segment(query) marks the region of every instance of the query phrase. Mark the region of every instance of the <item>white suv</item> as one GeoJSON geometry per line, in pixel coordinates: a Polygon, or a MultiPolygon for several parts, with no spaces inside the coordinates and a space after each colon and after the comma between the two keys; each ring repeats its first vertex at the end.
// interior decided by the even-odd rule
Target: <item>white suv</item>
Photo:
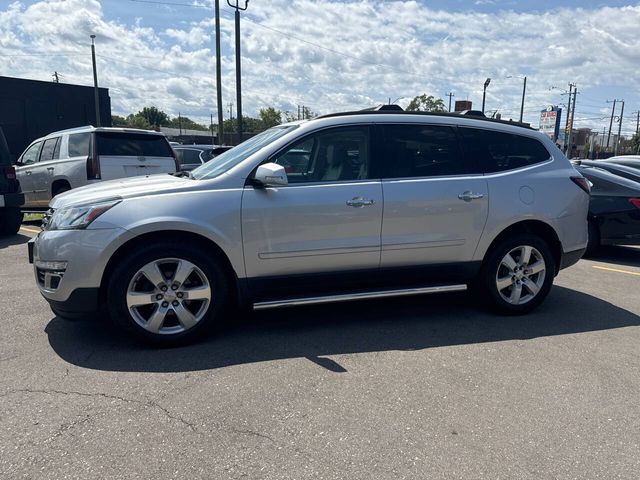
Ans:
{"type": "Polygon", "coordinates": [[[144,130],[119,128],[98,128],[90,126],[55,132],[32,142],[18,159],[16,173],[25,197],[25,209],[46,208],[50,200],[57,195],[68,190],[100,181],[136,176],[179,171],[179,165],[168,142],[162,133],[144,130]]]}
{"type": "Polygon", "coordinates": [[[370,111],[338,114],[278,126],[261,133],[191,172],[188,177],[164,176],[117,181],[69,192],[54,198],[40,234],[29,244],[39,290],[60,317],[83,316],[104,306],[113,320],[141,339],[166,345],[192,339],[223,320],[228,306],[246,304],[258,309],[349,300],[464,290],[471,285],[499,312],[523,315],[543,302],[558,271],[578,261],[587,245],[588,184],[549,138],[531,129],[504,122],[455,115],[370,111]]]}

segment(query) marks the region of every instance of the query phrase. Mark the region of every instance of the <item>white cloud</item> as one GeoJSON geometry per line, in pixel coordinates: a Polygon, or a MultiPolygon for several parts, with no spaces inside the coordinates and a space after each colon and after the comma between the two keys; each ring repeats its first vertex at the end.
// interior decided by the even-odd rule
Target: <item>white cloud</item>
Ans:
{"type": "MultiPolygon", "coordinates": [[[[528,84],[525,119],[537,124],[538,111],[546,105],[564,100],[550,86],[564,87],[570,80],[578,83],[580,89],[596,99],[586,102],[579,95],[577,115],[585,125],[606,124],[591,118],[601,116],[605,92],[640,103],[640,78],[636,73],[640,58],[640,36],[636,35],[640,19],[640,7],[581,9],[560,9],[536,14],[507,11],[489,14],[469,11],[452,13],[432,9],[416,1],[342,2],[331,0],[278,0],[251,3],[242,20],[243,106],[248,115],[267,105],[293,111],[299,103],[323,113],[345,109],[358,109],[399,97],[409,97],[425,92],[441,97],[452,90],[458,99],[469,98],[479,108],[485,77],[493,78],[487,93],[487,110],[499,109],[506,118],[518,118],[522,79],[505,77],[527,74],[528,84]]],[[[168,17],[165,28],[153,30],[142,14],[128,24],[108,19],[104,10],[110,5],[93,0],[44,0],[27,7],[15,2],[0,12],[0,50],[2,55],[49,54],[29,57],[8,57],[0,63],[0,74],[48,80],[55,69],[63,74],[65,81],[92,84],[88,33],[96,32],[100,84],[110,88],[114,113],[126,114],[153,103],[173,115],[180,113],[207,123],[215,101],[212,15],[203,15],[204,21],[180,22],[178,6],[168,17]]],[[[222,41],[226,54],[222,60],[224,103],[235,102],[235,70],[233,50],[233,21],[228,8],[223,8],[222,41]]]]}

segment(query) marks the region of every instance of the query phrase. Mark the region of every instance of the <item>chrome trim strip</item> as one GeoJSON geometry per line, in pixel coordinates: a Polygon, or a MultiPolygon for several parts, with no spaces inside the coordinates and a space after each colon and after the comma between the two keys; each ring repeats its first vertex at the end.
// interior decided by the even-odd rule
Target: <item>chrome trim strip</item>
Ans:
{"type": "Polygon", "coordinates": [[[457,284],[453,285],[446,285],[405,289],[376,291],[314,297],[279,300],[274,301],[258,302],[253,305],[253,310],[262,310],[272,308],[286,307],[328,303],[365,299],[417,295],[424,294],[463,291],[467,290],[467,284],[457,284]]]}

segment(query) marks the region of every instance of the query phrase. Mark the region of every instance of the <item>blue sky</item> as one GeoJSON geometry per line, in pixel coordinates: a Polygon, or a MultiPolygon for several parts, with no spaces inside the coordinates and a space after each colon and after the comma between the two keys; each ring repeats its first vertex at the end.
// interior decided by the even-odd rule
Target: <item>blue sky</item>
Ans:
{"type": "MultiPolygon", "coordinates": [[[[376,1],[340,2],[336,0],[251,0],[243,19],[243,102],[246,114],[255,115],[258,109],[267,106],[293,111],[302,103],[321,113],[365,107],[400,97],[405,105],[411,97],[425,92],[443,98],[451,90],[457,99],[469,99],[480,107],[484,78],[493,78],[487,93],[487,111],[498,111],[506,118],[518,118],[523,74],[529,77],[524,119],[537,126],[539,111],[547,105],[567,102],[561,91],[571,82],[577,82],[579,91],[575,125],[600,129],[608,123],[611,105],[605,102],[614,98],[626,100],[623,131],[630,134],[636,128],[633,113],[640,109],[640,77],[636,74],[640,59],[640,7],[638,2],[556,1],[426,1],[418,2],[376,1]]],[[[126,0],[61,0],[0,1],[0,75],[49,80],[54,70],[60,73],[63,82],[91,84],[88,33],[96,33],[100,84],[110,88],[114,114],[128,114],[152,103],[175,116],[179,112],[204,123],[215,110],[212,9],[210,0],[168,0],[164,3],[198,5],[204,8],[126,0]]],[[[235,102],[235,88],[232,10],[222,0],[223,94],[225,103],[235,102]]]]}

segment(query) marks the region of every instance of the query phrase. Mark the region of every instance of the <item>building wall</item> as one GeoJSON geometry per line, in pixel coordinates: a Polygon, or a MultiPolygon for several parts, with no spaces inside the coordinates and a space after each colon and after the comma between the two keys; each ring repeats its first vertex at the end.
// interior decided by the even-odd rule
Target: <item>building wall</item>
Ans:
{"type": "MultiPolygon", "coordinates": [[[[37,138],[59,130],[95,124],[95,104],[93,87],[6,77],[0,76],[0,125],[4,131],[12,158],[17,158],[31,141],[37,138]]],[[[111,126],[111,108],[108,88],[99,88],[100,115],[102,126],[111,126]]]]}

